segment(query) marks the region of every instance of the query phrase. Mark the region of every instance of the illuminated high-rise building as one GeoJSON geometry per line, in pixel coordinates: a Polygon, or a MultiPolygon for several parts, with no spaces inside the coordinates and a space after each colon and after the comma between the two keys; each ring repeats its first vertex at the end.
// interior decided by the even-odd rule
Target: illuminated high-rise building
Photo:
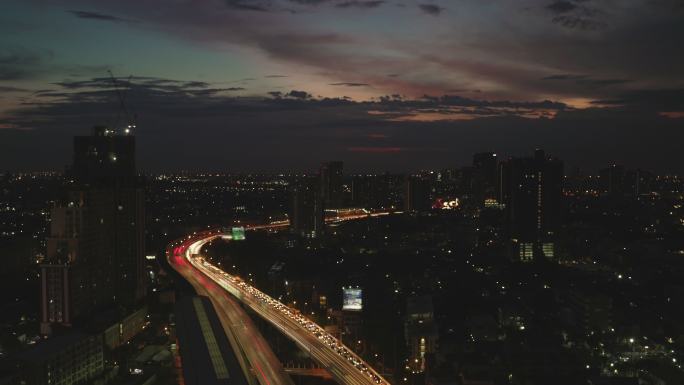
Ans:
{"type": "Polygon", "coordinates": [[[502,163],[500,169],[500,199],[505,203],[506,207],[511,236],[516,245],[515,255],[522,261],[529,261],[538,256],[553,257],[555,253],[554,239],[560,222],[563,175],[563,163],[559,160],[547,157],[543,151],[538,149],[532,158],[512,158],[502,163]]]}
{"type": "Polygon", "coordinates": [[[71,174],[77,185],[91,187],[134,187],[136,183],[135,148],[135,138],[131,131],[119,133],[105,127],[94,127],[92,135],[86,136],[75,136],[73,142],[74,150],[71,174]]]}
{"type": "Polygon", "coordinates": [[[132,307],[144,294],[143,268],[144,258],[144,198],[142,188],[138,185],[135,164],[135,143],[133,135],[129,132],[118,134],[111,130],[97,127],[91,136],[74,137],[74,162],[69,174],[73,181],[65,198],[51,213],[51,231],[48,241],[46,262],[41,266],[42,282],[42,318],[41,329],[44,334],[50,334],[52,325],[57,324],[68,326],[80,318],[88,317],[95,311],[115,304],[125,307],[132,307]]]}

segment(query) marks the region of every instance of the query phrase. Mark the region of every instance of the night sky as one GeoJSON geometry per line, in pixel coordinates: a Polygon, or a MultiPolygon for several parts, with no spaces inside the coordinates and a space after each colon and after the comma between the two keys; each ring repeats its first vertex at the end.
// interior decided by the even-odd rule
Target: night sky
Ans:
{"type": "Polygon", "coordinates": [[[498,151],[505,155],[526,155],[538,146],[588,173],[613,162],[660,172],[684,172],[684,3],[680,0],[246,0],[138,0],[92,1],[2,0],[0,16],[0,170],[61,170],[70,160],[72,135],[87,134],[93,125],[115,123],[119,106],[107,71],[111,70],[125,89],[128,108],[137,115],[139,168],[146,171],[206,170],[230,172],[312,170],[323,160],[342,159],[347,170],[405,171],[466,165],[475,151],[498,151]]]}

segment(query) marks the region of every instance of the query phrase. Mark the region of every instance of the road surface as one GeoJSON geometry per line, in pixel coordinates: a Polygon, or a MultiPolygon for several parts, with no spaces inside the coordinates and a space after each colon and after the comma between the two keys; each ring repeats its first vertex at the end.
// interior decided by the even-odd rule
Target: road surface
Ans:
{"type": "Polygon", "coordinates": [[[198,295],[208,296],[212,303],[234,351],[247,378],[251,385],[255,385],[254,379],[255,377],[260,385],[295,385],[290,377],[284,370],[279,360],[275,355],[268,344],[239,303],[221,287],[196,270],[185,258],[179,257],[187,245],[183,244],[167,252],[169,263],[177,271],[193,286],[198,295]]]}

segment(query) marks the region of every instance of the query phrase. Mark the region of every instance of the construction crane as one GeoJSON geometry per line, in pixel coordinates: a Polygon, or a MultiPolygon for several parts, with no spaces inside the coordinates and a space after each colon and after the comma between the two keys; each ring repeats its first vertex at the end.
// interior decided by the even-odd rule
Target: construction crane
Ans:
{"type": "Polygon", "coordinates": [[[126,120],[123,132],[125,134],[131,134],[136,127],[134,115],[132,118],[125,103],[126,94],[131,84],[132,76],[131,74],[126,82],[128,88],[122,89],[119,85],[116,78],[111,70],[107,70],[110,76],[111,81],[119,103],[115,122],[112,128],[115,129],[119,126],[122,114],[126,120]]]}

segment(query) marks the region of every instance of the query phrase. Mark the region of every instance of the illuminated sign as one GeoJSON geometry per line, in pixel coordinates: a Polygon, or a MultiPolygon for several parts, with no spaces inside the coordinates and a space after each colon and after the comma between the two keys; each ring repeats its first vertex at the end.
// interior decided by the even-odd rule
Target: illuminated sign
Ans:
{"type": "Polygon", "coordinates": [[[233,227],[231,232],[233,241],[234,240],[245,240],[245,228],[243,227],[233,227]]]}
{"type": "Polygon", "coordinates": [[[503,209],[505,208],[505,205],[500,203],[495,199],[490,198],[486,198],[484,202],[484,206],[488,208],[492,208],[503,209]]]}
{"type": "Polygon", "coordinates": [[[342,310],[362,311],[362,289],[357,288],[353,288],[343,288],[343,305],[342,310]]]}
{"type": "Polygon", "coordinates": [[[453,210],[459,207],[459,202],[458,198],[448,199],[440,198],[438,198],[433,202],[432,207],[434,209],[449,210],[453,210]]]}

